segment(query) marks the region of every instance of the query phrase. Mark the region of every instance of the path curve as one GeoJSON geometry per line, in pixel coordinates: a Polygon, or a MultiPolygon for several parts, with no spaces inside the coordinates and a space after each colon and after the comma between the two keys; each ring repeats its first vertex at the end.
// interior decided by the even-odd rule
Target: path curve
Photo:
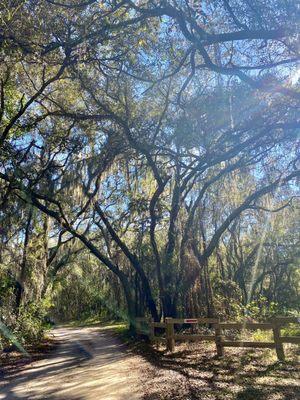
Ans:
{"type": "Polygon", "coordinates": [[[11,375],[0,382],[0,400],[11,400],[15,399],[32,400],[42,399],[53,400],[137,400],[142,398],[139,392],[140,380],[140,368],[143,362],[140,358],[129,353],[121,342],[109,332],[97,327],[87,327],[83,328],[57,328],[52,331],[59,344],[54,352],[49,357],[29,364],[23,370],[11,375]]]}

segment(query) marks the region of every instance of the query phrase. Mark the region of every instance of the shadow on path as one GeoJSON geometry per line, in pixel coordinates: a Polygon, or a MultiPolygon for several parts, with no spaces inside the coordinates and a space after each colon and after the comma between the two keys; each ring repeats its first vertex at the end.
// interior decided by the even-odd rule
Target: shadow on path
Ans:
{"type": "Polygon", "coordinates": [[[64,400],[84,400],[89,399],[98,400],[111,400],[140,399],[137,390],[138,374],[134,367],[131,355],[127,354],[122,344],[115,338],[108,333],[101,332],[100,328],[91,327],[78,329],[70,328],[55,329],[54,334],[59,343],[54,353],[40,360],[26,366],[21,371],[9,373],[4,376],[3,382],[0,382],[0,400],[11,400],[16,399],[35,400],[44,399],[53,400],[57,399],[64,400]]]}

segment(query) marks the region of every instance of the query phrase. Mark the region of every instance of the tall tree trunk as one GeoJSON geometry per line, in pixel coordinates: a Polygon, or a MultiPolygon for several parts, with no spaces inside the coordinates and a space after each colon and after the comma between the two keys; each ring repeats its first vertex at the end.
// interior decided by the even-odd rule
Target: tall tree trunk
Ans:
{"type": "Polygon", "coordinates": [[[119,275],[119,278],[123,288],[127,305],[128,314],[129,326],[129,331],[134,333],[135,329],[135,319],[136,315],[135,310],[135,303],[131,289],[130,285],[125,275],[123,273],[119,275]]]}
{"type": "Polygon", "coordinates": [[[118,245],[128,259],[135,270],[139,276],[140,280],[145,296],[146,303],[152,317],[157,321],[158,319],[158,315],[156,305],[152,295],[152,292],[148,278],[145,272],[136,255],[130,251],[130,250],[127,246],[121,239],[110,223],[107,217],[98,204],[95,204],[95,208],[98,214],[102,220],[109,232],[112,238],[118,245]]]}
{"type": "Polygon", "coordinates": [[[28,248],[30,237],[31,229],[31,225],[33,213],[33,209],[32,206],[29,210],[28,216],[25,229],[24,237],[23,252],[20,269],[20,272],[17,285],[16,286],[15,296],[16,296],[15,302],[16,310],[16,314],[19,315],[20,308],[22,301],[24,291],[24,287],[26,276],[27,257],[28,253],[28,248]]]}
{"type": "Polygon", "coordinates": [[[216,315],[214,303],[213,293],[209,274],[208,265],[208,259],[205,259],[203,263],[204,278],[205,284],[206,305],[207,307],[207,316],[210,317],[215,317],[216,315]]]}

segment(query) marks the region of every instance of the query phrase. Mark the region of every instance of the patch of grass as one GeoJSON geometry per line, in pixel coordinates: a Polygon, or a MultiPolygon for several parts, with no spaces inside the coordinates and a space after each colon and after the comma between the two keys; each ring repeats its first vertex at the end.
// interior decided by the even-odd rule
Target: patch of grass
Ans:
{"type": "Polygon", "coordinates": [[[282,328],[281,331],[281,335],[284,336],[300,336],[300,328],[299,324],[291,324],[287,326],[282,328]]]}
{"type": "Polygon", "coordinates": [[[55,326],[70,327],[82,327],[97,326],[101,326],[103,330],[104,329],[120,329],[125,326],[127,325],[126,322],[118,320],[114,320],[97,316],[94,316],[86,318],[80,320],[76,320],[65,322],[59,323],[55,326]]]}
{"type": "Polygon", "coordinates": [[[127,343],[133,341],[134,337],[129,329],[129,325],[127,322],[118,320],[107,319],[99,317],[91,317],[78,321],[71,321],[65,324],[60,325],[66,327],[78,327],[99,326],[102,331],[110,331],[110,333],[117,335],[122,341],[127,343]]]}
{"type": "Polygon", "coordinates": [[[117,323],[113,323],[110,325],[106,326],[107,329],[111,329],[116,333],[119,335],[127,335],[129,332],[129,328],[127,323],[123,322],[115,322],[117,323]]]}
{"type": "Polygon", "coordinates": [[[257,329],[257,330],[253,332],[251,340],[255,341],[264,342],[273,341],[273,332],[270,330],[263,330],[257,329]]]}
{"type": "Polygon", "coordinates": [[[125,336],[129,334],[129,330],[128,325],[126,322],[118,321],[102,321],[99,326],[101,326],[101,330],[107,331],[111,331],[111,332],[120,336],[121,337],[125,336]]]}
{"type": "Polygon", "coordinates": [[[79,320],[75,320],[66,322],[58,323],[57,326],[70,327],[80,327],[89,326],[98,325],[104,320],[97,316],[93,316],[91,317],[86,318],[79,320]]]}

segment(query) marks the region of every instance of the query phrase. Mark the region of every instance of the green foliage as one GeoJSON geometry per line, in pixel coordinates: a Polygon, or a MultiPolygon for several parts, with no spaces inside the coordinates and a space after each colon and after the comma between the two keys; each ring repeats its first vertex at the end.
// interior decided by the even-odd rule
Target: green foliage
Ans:
{"type": "Polygon", "coordinates": [[[100,268],[91,261],[87,264],[87,259],[85,253],[78,258],[76,263],[65,269],[57,278],[51,294],[52,302],[50,313],[55,319],[62,322],[76,320],[85,320],[89,318],[109,317],[117,319],[126,319],[126,312],[118,283],[116,281],[114,288],[113,279],[110,283],[111,276],[98,269],[100,268]]]}
{"type": "Polygon", "coordinates": [[[34,343],[38,343],[43,337],[45,329],[49,327],[47,323],[45,323],[46,310],[42,304],[31,303],[25,306],[21,307],[16,323],[13,329],[13,333],[19,340],[23,344],[34,343]]]}
{"type": "Polygon", "coordinates": [[[295,8],[280,1],[256,2],[254,9],[242,1],[231,8],[226,2],[213,1],[199,13],[191,2],[85,2],[78,7],[41,1],[21,1],[17,7],[9,0],[3,0],[0,62],[0,147],[0,310],[2,319],[23,344],[42,338],[47,309],[59,320],[82,319],[107,315],[122,319],[126,313],[164,317],[178,313],[202,315],[216,313],[223,319],[242,319],[246,316],[260,321],[299,308],[299,239],[297,233],[297,190],[294,180],[298,157],[295,137],[298,132],[298,84],[292,82],[298,71],[294,61],[297,35],[295,8]],[[287,45],[280,39],[283,31],[287,45]]]}
{"type": "Polygon", "coordinates": [[[45,331],[50,328],[50,326],[46,319],[48,305],[43,302],[37,303],[31,302],[30,304],[20,307],[18,315],[12,314],[7,318],[2,318],[2,322],[5,326],[5,332],[0,333],[0,347],[4,348],[12,345],[16,342],[25,347],[29,345],[36,344],[40,342],[44,336],[45,331]]]}
{"type": "Polygon", "coordinates": [[[213,284],[216,310],[218,315],[223,319],[230,319],[234,320],[240,316],[242,312],[242,295],[241,290],[237,283],[233,281],[229,280],[223,280],[218,278],[214,280],[213,284]]]}
{"type": "Polygon", "coordinates": [[[0,264],[0,310],[9,299],[9,297],[13,295],[14,290],[15,286],[15,282],[14,278],[10,275],[5,267],[0,264]]]}
{"type": "Polygon", "coordinates": [[[264,321],[269,319],[275,316],[280,314],[280,307],[277,303],[273,302],[269,302],[266,297],[260,296],[259,296],[257,300],[254,300],[245,306],[244,311],[244,315],[248,316],[254,319],[259,321],[260,320],[264,321]]]}
{"type": "Polygon", "coordinates": [[[251,336],[253,341],[259,341],[264,342],[273,341],[273,332],[270,330],[262,330],[258,329],[253,332],[251,336]]]}

